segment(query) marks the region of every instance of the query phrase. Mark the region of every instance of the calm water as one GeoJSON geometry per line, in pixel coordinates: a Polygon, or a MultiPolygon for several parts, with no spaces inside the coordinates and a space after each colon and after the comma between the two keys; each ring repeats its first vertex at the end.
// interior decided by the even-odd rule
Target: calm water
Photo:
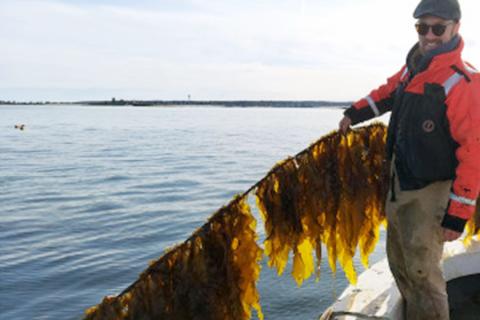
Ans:
{"type": "MultiPolygon", "coordinates": [[[[150,260],[158,258],[166,248],[184,240],[216,210],[265,175],[274,163],[305,148],[313,141],[335,128],[341,114],[340,109],[200,108],[175,107],[149,108],[55,106],[42,107],[0,106],[0,299],[0,319],[80,319],[85,308],[98,303],[106,295],[117,294],[134,281],[150,260]],[[13,126],[18,123],[26,123],[26,131],[15,130],[13,126]]],[[[348,283],[340,271],[334,280],[324,260],[321,282],[309,280],[299,289],[288,274],[279,277],[264,265],[259,284],[261,302],[266,319],[316,319],[348,283]]],[[[383,255],[384,249],[382,241],[371,259],[377,262],[383,255]]]]}

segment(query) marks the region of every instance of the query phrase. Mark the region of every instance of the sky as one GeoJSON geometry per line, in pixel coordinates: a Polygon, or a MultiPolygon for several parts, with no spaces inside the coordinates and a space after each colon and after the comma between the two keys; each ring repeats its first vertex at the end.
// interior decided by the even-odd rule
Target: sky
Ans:
{"type": "MultiPolygon", "coordinates": [[[[412,15],[418,0],[150,0],[0,0],[0,100],[33,101],[65,101],[121,99],[202,100],[313,100],[350,101],[363,97],[400,69],[405,62],[405,56],[417,40],[412,15]]],[[[477,16],[480,11],[480,0],[460,0],[463,15],[460,32],[465,41],[464,59],[480,67],[480,20],[477,16]]]]}

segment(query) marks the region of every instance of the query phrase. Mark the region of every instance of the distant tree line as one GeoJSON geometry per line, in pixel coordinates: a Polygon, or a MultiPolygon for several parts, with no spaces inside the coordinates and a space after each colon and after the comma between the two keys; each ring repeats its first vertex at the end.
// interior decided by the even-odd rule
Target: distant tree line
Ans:
{"type": "Polygon", "coordinates": [[[233,107],[270,107],[301,108],[332,107],[345,107],[351,105],[352,102],[345,102],[317,100],[233,100],[229,101],[223,100],[128,100],[111,98],[111,100],[84,101],[70,102],[52,102],[48,101],[38,102],[28,102],[6,101],[0,100],[0,105],[40,105],[63,104],[80,105],[103,106],[172,106],[176,105],[187,106],[210,106],[233,107]]]}
{"type": "Polygon", "coordinates": [[[75,104],[72,102],[60,102],[40,101],[27,101],[29,102],[23,101],[18,101],[10,100],[6,101],[4,100],[0,100],[0,105],[50,105],[54,104],[56,105],[63,104],[61,105],[68,104],[75,104]]]}
{"type": "Polygon", "coordinates": [[[292,100],[234,100],[230,101],[216,100],[122,100],[112,100],[108,101],[84,101],[80,104],[90,105],[105,106],[170,106],[174,105],[195,106],[211,106],[234,107],[287,107],[310,108],[331,106],[340,107],[350,106],[352,102],[342,102],[307,100],[298,101],[292,100]]]}

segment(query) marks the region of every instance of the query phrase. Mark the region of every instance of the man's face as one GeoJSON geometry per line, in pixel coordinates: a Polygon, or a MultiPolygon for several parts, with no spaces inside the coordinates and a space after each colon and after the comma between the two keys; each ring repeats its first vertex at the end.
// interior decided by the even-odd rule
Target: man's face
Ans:
{"type": "Polygon", "coordinates": [[[417,22],[417,32],[418,30],[418,25],[425,28],[424,24],[429,26],[442,25],[446,27],[444,32],[440,35],[436,35],[432,29],[432,27],[428,28],[428,32],[424,35],[418,34],[419,38],[419,45],[422,55],[431,50],[436,48],[445,43],[451,40],[458,32],[460,24],[459,22],[455,22],[452,20],[446,20],[438,17],[432,16],[425,16],[420,18],[417,22]]]}

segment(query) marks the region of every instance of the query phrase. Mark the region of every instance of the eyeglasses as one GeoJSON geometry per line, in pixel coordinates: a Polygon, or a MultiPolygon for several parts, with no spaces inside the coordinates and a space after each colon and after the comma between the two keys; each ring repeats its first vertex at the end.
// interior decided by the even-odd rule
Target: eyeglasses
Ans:
{"type": "Polygon", "coordinates": [[[419,35],[424,36],[428,34],[430,28],[431,28],[434,35],[440,37],[438,36],[442,36],[445,33],[447,26],[453,24],[453,22],[445,24],[441,24],[429,25],[425,23],[419,23],[415,24],[415,26],[416,30],[419,35]]]}

